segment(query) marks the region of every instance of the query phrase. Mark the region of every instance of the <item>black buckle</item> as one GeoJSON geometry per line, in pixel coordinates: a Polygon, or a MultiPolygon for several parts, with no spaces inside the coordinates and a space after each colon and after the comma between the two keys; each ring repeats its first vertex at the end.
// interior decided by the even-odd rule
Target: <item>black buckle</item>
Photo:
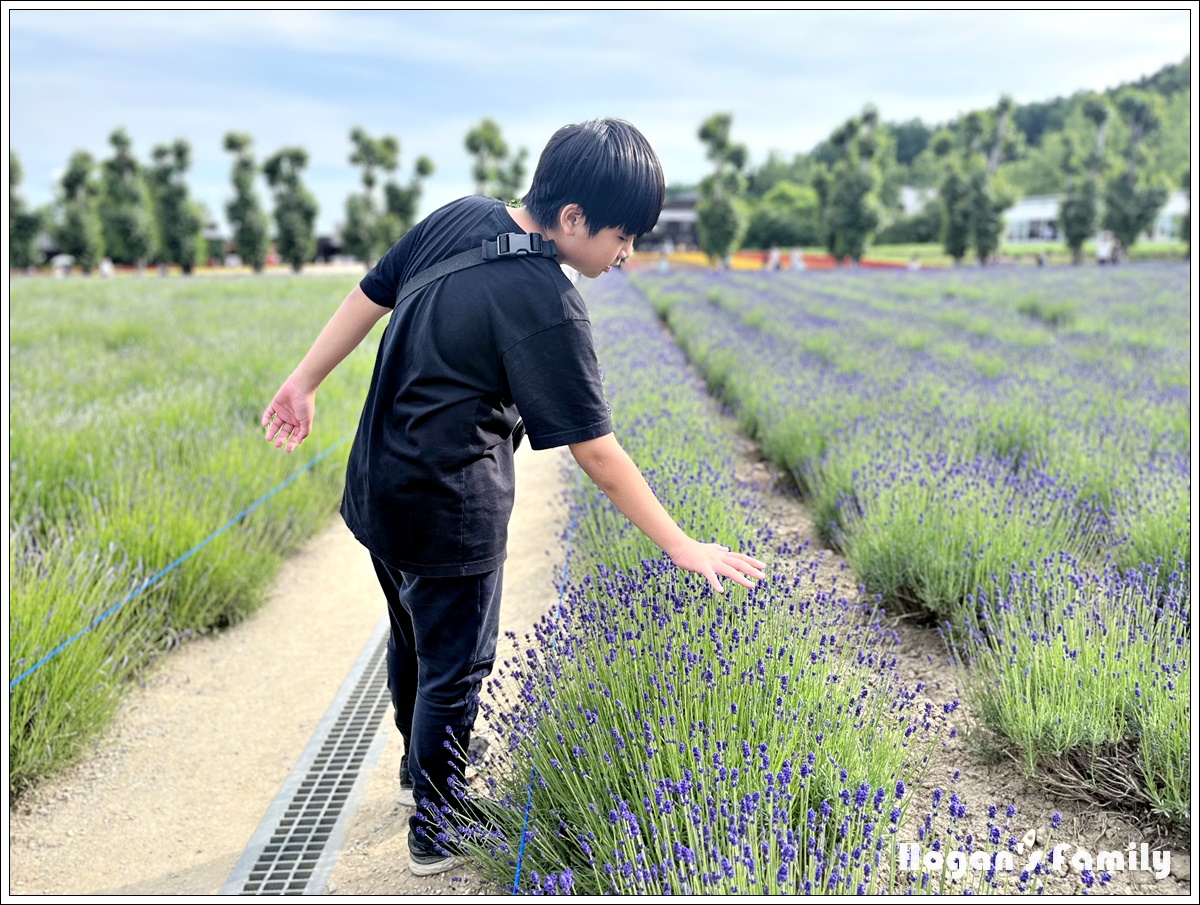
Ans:
{"type": "Polygon", "coordinates": [[[544,246],[548,244],[553,256],[553,243],[547,243],[539,233],[507,233],[499,235],[495,240],[484,240],[483,245],[484,259],[489,261],[500,258],[524,256],[530,255],[537,256],[544,256],[544,246]]]}

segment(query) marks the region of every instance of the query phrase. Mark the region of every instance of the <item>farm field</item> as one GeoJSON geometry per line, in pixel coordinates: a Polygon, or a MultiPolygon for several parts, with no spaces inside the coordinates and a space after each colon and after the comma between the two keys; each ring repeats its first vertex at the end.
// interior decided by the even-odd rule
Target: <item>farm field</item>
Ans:
{"type": "Polygon", "coordinates": [[[856,576],[890,611],[919,611],[948,630],[969,677],[971,694],[993,730],[1019,751],[1027,769],[1043,767],[1065,784],[1083,785],[1100,802],[1134,799],[1170,823],[1189,820],[1190,566],[1190,423],[1188,270],[1180,265],[1146,265],[1119,271],[949,272],[884,277],[867,272],[816,277],[685,274],[637,278],[700,370],[773,459],[792,474],[827,542],[844,551],[856,576]]]}
{"type": "MultiPolygon", "coordinates": [[[[531,763],[536,769],[522,886],[525,891],[947,891],[964,888],[946,872],[924,877],[897,864],[894,842],[913,839],[966,851],[1014,847],[1021,825],[1001,798],[981,802],[928,778],[930,760],[959,730],[962,705],[901,681],[877,603],[950,624],[970,701],[1000,699],[1009,660],[982,671],[1006,620],[1026,631],[1037,612],[1039,631],[1020,653],[1055,695],[1084,669],[1111,697],[1091,701],[1072,726],[1101,726],[1122,737],[1081,747],[1137,766],[1140,812],[1186,828],[1190,750],[1177,709],[1190,687],[1187,586],[1190,515],[1186,269],[1142,266],[1109,273],[1119,285],[1006,282],[993,273],[645,274],[596,282],[587,295],[619,435],[684,528],[782,564],[769,583],[719,598],[675,571],[590,487],[577,485],[565,604],[493,679],[509,705],[489,714],[493,737],[510,740],[492,775],[495,795],[524,807],[531,763]],[[791,547],[755,494],[735,477],[741,440],[725,425],[647,301],[652,300],[707,382],[802,488],[829,544],[844,553],[851,569],[834,568],[819,550],[791,547]],[[923,512],[934,513],[951,499],[938,531],[969,540],[939,560],[887,562],[887,551],[918,546],[923,512]],[[1077,636],[1054,633],[1099,598],[1120,645],[1097,646],[1080,617],[1077,636]],[[1146,764],[1133,738],[1157,730],[1163,760],[1146,764]],[[897,454],[886,477],[865,450],[897,454]],[[827,474],[847,479],[827,501],[819,490],[827,474]],[[930,493],[913,501],[902,494],[906,476],[930,493]],[[993,530],[1023,517],[1027,537],[993,530]]],[[[130,561],[137,528],[106,535],[110,525],[161,524],[216,487],[232,488],[189,534],[136,556],[141,566],[96,593],[85,621],[297,469],[301,462],[270,455],[256,427],[264,399],[346,290],[341,280],[282,280],[279,291],[248,280],[172,283],[167,296],[126,291],[140,282],[57,284],[98,310],[46,326],[65,301],[36,292],[13,304],[13,538],[29,537],[22,560],[35,590],[69,549],[130,561]],[[45,464],[52,429],[100,427],[64,446],[92,453],[97,465],[45,464]],[[177,396],[198,403],[155,428],[154,416],[177,396]],[[175,451],[181,471],[167,475],[171,455],[141,459],[159,447],[175,451]],[[302,324],[282,329],[282,310],[310,318],[302,324]],[[209,461],[200,454],[225,445],[238,452],[209,461]],[[118,323],[146,328],[122,343],[118,323]],[[17,480],[30,504],[17,517],[17,480]]],[[[190,581],[138,597],[158,604],[98,645],[103,659],[73,667],[75,676],[136,657],[112,652],[133,637],[151,654],[179,635],[235,620],[255,600],[252,586],[224,589],[220,575],[247,573],[234,554],[275,558],[337,503],[341,458],[335,450],[310,476],[261,508],[177,571],[199,567],[190,581]],[[192,626],[174,611],[175,592],[205,614],[192,626]],[[274,506],[283,511],[279,525],[263,526],[274,506]]],[[[1089,763],[1044,725],[1079,704],[1056,697],[1026,722],[1035,744],[1010,743],[1066,792],[1089,763]]],[[[976,874],[964,881],[979,891],[1081,891],[1090,880],[976,874]]],[[[486,875],[510,887],[519,823],[496,852],[482,839],[476,849],[486,875]]],[[[322,391],[322,415],[352,429],[360,398],[331,385],[322,391]]],[[[81,623],[46,631],[9,677],[81,623]]],[[[362,349],[345,378],[364,386],[374,350],[362,349]]],[[[86,587],[88,571],[61,580],[86,587]]],[[[1011,690],[1027,706],[1029,688],[1011,690]]]]}
{"type": "MultiPolygon", "coordinates": [[[[604,503],[580,489],[570,588],[561,621],[547,619],[534,645],[507,665],[512,705],[493,732],[511,739],[516,764],[534,763],[532,772],[499,770],[498,794],[518,816],[533,774],[529,822],[538,829],[524,841],[522,877],[547,892],[950,891],[949,878],[906,873],[886,855],[906,832],[954,850],[988,849],[1012,831],[1005,802],[965,802],[955,789],[919,787],[933,751],[956,733],[957,699],[932,710],[921,689],[901,685],[872,601],[910,609],[922,601],[872,588],[860,599],[849,577],[830,586],[806,560],[760,589],[723,600],[685,585],[604,503]]],[[[1052,768],[1053,786],[1068,802],[1082,793],[1111,804],[1118,796],[1079,779],[1135,760],[1120,778],[1140,783],[1138,803],[1176,827],[1188,821],[1187,659],[1187,567],[1162,571],[1150,560],[1076,556],[1061,534],[1035,535],[1040,510],[1025,519],[1034,543],[1018,538],[1019,556],[987,559],[990,526],[972,515],[975,545],[951,550],[928,574],[977,604],[1043,630],[1019,653],[1038,684],[1009,692],[1013,658],[986,657],[1000,647],[1000,629],[964,614],[956,636],[952,610],[929,615],[948,619],[975,711],[988,720],[997,687],[1010,693],[999,709],[1027,724],[1025,767],[1052,768]],[[1102,616],[1116,640],[1096,654],[1088,617],[1102,616]],[[1012,587],[990,580],[997,563],[1019,569],[1012,587]],[[1086,674],[1075,699],[1060,692],[1086,674]],[[1154,744],[1140,751],[1132,739],[1144,733],[1154,744]],[[954,560],[966,577],[940,574],[954,560]]],[[[816,291],[828,326],[843,301],[845,322],[813,340],[826,348],[869,332],[884,346],[896,323],[874,324],[862,305],[912,305],[931,290],[878,275],[859,283],[859,274],[804,286],[780,274],[635,275],[634,284],[655,302],[706,378],[770,451],[769,412],[782,418],[814,396],[787,382],[808,366],[820,373],[831,358],[798,359],[786,342],[807,334],[786,320],[816,291]],[[785,386],[776,396],[735,393],[734,382],[751,373],[785,386]]],[[[705,406],[705,397],[632,288],[606,282],[588,297],[619,433],[659,494],[690,530],[774,559],[770,528],[730,477],[733,445],[705,406]]],[[[941,455],[976,463],[962,474],[993,491],[996,499],[965,499],[953,511],[1007,514],[997,500],[1021,498],[1034,449],[1010,449],[999,402],[994,418],[941,455]],[[979,470],[996,460],[991,482],[979,470]]],[[[1162,411],[1155,415],[1146,398],[1124,404],[1147,415],[1156,441],[1146,462],[1170,476],[1187,461],[1186,369],[1181,393],[1170,376],[1155,385],[1162,411]]],[[[1070,497],[1072,527],[1106,526],[1103,538],[1087,541],[1116,550],[1132,543],[1114,527],[1129,510],[1125,484],[1102,493],[1098,480],[1070,497]]],[[[817,460],[836,462],[853,444],[830,451],[834,437],[865,421],[858,413],[837,423],[857,393],[826,394],[815,408],[832,423],[817,460]]],[[[511,885],[520,821],[504,827],[504,842],[480,840],[475,851],[511,885]]],[[[1166,314],[1186,319],[1186,276],[1167,273],[1158,298],[1166,314]]],[[[976,891],[1034,891],[1039,878],[978,874],[976,891]]],[[[1166,511],[1168,555],[1186,556],[1188,514],[1166,511]]],[[[1168,364],[1182,360],[1163,311],[1154,310],[1167,338],[1152,346],[1168,364]]],[[[850,528],[831,525],[825,536],[844,550],[859,581],[850,528]]],[[[967,366],[952,370],[943,397],[961,398],[967,366]]],[[[1018,311],[1010,329],[1031,326],[1055,336],[1048,322],[1018,311]]],[[[889,539],[900,551],[915,544],[911,523],[889,539]]],[[[816,485],[798,459],[789,463],[810,496],[816,485]]],[[[1111,879],[1099,871],[1075,878],[1076,890],[1111,879]]],[[[979,298],[979,287],[943,293],[939,283],[934,294],[979,298]]],[[[910,582],[924,573],[920,562],[901,570],[910,582]]],[[[840,361],[876,364],[853,349],[840,361]]],[[[896,452],[902,437],[892,430],[883,448],[896,452]]],[[[854,511],[868,509],[874,484],[854,511]]],[[[855,457],[849,475],[867,471],[855,457]]],[[[968,314],[972,304],[946,304],[968,314]]]]}
{"type": "Polygon", "coordinates": [[[283,456],[263,442],[258,425],[265,404],[354,282],[344,275],[318,278],[12,280],[10,303],[10,790],[18,790],[69,762],[104,726],[116,705],[122,683],[137,675],[147,660],[186,636],[236,622],[255,606],[281,560],[336,509],[348,444],[338,442],[354,429],[373,359],[372,337],[322,389],[320,416],[327,428],[297,456],[283,456]],[[238,519],[248,507],[322,453],[325,457],[301,480],[238,519]],[[231,519],[228,530],[161,577],[156,577],[231,519]]]}

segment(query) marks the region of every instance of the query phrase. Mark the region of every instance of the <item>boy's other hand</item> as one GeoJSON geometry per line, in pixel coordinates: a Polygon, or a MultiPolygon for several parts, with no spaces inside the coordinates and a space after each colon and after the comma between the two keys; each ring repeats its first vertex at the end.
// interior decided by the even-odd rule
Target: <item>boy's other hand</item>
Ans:
{"type": "Polygon", "coordinates": [[[306,391],[297,386],[290,377],[285,381],[264,413],[262,419],[266,441],[273,442],[276,448],[283,448],[290,453],[310,434],[315,412],[315,391],[306,391]]]}
{"type": "Polygon", "coordinates": [[[723,576],[747,588],[753,587],[755,580],[765,578],[765,564],[747,555],[734,552],[722,545],[714,543],[704,544],[689,538],[678,549],[669,551],[672,561],[680,568],[703,575],[717,593],[725,593],[718,576],[723,576]]]}

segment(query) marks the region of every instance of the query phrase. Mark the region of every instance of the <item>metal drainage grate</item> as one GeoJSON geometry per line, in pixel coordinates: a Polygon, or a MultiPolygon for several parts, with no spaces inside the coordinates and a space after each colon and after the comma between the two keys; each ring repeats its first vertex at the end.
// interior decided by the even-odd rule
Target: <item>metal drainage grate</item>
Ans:
{"type": "Polygon", "coordinates": [[[379,761],[388,735],[380,730],[391,702],[387,687],[386,652],[389,624],[386,618],[381,621],[309,743],[222,890],[222,895],[322,895],[346,836],[371,768],[379,761]]]}

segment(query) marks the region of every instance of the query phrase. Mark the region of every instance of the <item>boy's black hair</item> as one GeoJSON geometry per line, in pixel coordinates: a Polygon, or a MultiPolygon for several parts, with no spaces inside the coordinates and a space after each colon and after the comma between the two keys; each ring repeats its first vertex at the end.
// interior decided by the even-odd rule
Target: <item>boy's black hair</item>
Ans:
{"type": "Polygon", "coordinates": [[[522,200],[523,205],[541,226],[556,229],[561,208],[577,202],[583,210],[591,237],[607,227],[618,227],[637,237],[649,232],[657,222],[665,200],[665,181],[660,161],[645,137],[629,122],[613,119],[597,119],[563,127],[552,136],[541,155],[530,188],[522,200]]]}

